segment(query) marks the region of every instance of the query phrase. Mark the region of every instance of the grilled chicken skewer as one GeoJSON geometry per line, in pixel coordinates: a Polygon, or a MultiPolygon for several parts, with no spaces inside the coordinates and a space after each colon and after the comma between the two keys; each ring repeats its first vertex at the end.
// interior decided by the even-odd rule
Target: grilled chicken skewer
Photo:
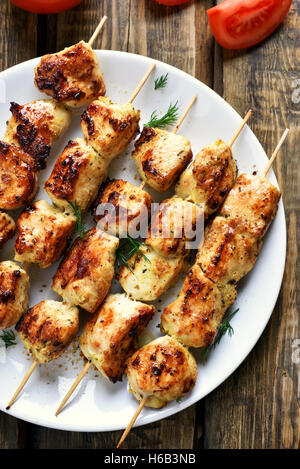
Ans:
{"type": "MultiPolygon", "coordinates": [[[[210,145],[202,150],[188,168],[183,172],[175,189],[176,195],[162,202],[154,215],[148,236],[141,250],[145,257],[141,257],[138,252],[128,261],[130,268],[123,266],[119,274],[119,282],[128,295],[137,300],[146,301],[151,301],[155,300],[171,287],[177,279],[184,266],[186,257],[189,251],[188,244],[199,231],[199,222],[203,227],[203,221],[218,210],[235,182],[237,171],[236,164],[231,152],[230,146],[218,140],[214,145],[210,145]],[[169,235],[166,235],[166,228],[169,228],[169,235]],[[181,190],[183,185],[186,190],[181,190]]],[[[233,143],[251,116],[251,111],[249,111],[231,142],[233,143]]]]}
{"type": "Polygon", "coordinates": [[[135,143],[135,149],[132,154],[140,176],[144,182],[141,187],[147,184],[159,192],[164,192],[170,188],[176,181],[179,175],[190,162],[193,156],[190,142],[184,137],[176,134],[196,100],[198,96],[194,96],[175,126],[171,132],[158,128],[144,127],[140,137],[135,143]]]}
{"type": "Polygon", "coordinates": [[[121,380],[125,369],[127,360],[137,348],[137,339],[155,313],[155,307],[129,299],[125,294],[115,294],[108,296],[97,313],[92,316],[87,322],[79,339],[80,349],[88,361],[80,374],[71,387],[58,408],[55,415],[58,415],[91,366],[94,365],[103,375],[107,379],[114,383],[121,380]]]}
{"type": "MultiPolygon", "coordinates": [[[[186,346],[201,347],[213,344],[219,326],[228,307],[232,305],[237,295],[236,285],[254,266],[262,245],[263,238],[276,214],[280,197],[280,191],[265,179],[268,166],[262,176],[257,176],[241,174],[229,193],[219,214],[206,228],[203,244],[199,247],[195,263],[188,273],[178,298],[170,305],[164,309],[161,319],[161,330],[175,337],[186,346]]],[[[275,157],[287,134],[286,132],[275,152],[275,157]]]]}
{"type": "Polygon", "coordinates": [[[0,208],[10,210],[18,208],[34,199],[38,186],[36,172],[45,168],[52,144],[65,132],[71,122],[71,111],[66,108],[65,104],[73,105],[65,96],[72,96],[76,104],[91,100],[98,96],[101,90],[105,93],[105,88],[97,60],[90,46],[101,29],[107,18],[104,16],[88,44],[81,43],[68,49],[62,53],[50,56],[44,56],[36,71],[36,82],[39,88],[45,88],[47,94],[58,99],[37,100],[22,106],[12,101],[10,109],[13,115],[8,121],[5,136],[3,142],[0,141],[1,180],[0,193],[0,208]],[[43,76],[44,72],[48,77],[43,76]]]}
{"type": "Polygon", "coordinates": [[[118,443],[117,448],[120,448],[135,422],[145,405],[154,408],[160,408],[173,400],[181,398],[193,388],[196,382],[198,373],[197,365],[193,356],[188,350],[174,338],[167,336],[163,336],[151,342],[140,349],[130,358],[126,368],[126,373],[130,391],[140,403],[134,415],[118,443]]]}
{"type": "MultiPolygon", "coordinates": [[[[77,197],[81,208],[86,210],[92,199],[91,195],[86,195],[85,191],[74,176],[77,172],[70,162],[70,154],[59,157],[56,167],[46,185],[56,204],[65,209],[65,212],[61,213],[44,201],[38,201],[28,210],[29,214],[24,214],[19,224],[20,231],[16,245],[16,255],[19,260],[39,263],[41,267],[46,267],[56,260],[58,250],[60,255],[75,221],[67,210],[65,193],[72,194],[75,202],[77,197]],[[38,232],[38,226],[33,228],[36,210],[43,212],[44,219],[51,225],[52,240],[49,244],[45,231],[39,241],[42,250],[46,249],[47,254],[44,258],[40,256],[41,248],[38,252],[34,252],[34,246],[37,240],[38,232]],[[60,186],[62,197],[50,190],[54,185],[55,180],[60,186]],[[69,175],[61,174],[61,169],[64,165],[69,166],[69,175]],[[74,177],[69,177],[72,172],[74,177]],[[57,242],[61,235],[61,241],[57,242]]],[[[120,240],[95,228],[89,231],[83,238],[77,238],[70,251],[62,261],[53,280],[53,289],[64,297],[65,302],[56,304],[58,309],[64,305],[70,308],[80,306],[92,313],[96,311],[108,293],[114,273],[115,254],[120,240]]],[[[86,178],[90,184],[88,192],[95,194],[95,188],[99,182],[100,169],[97,176],[93,177],[92,173],[86,171],[86,167],[90,166],[94,174],[97,167],[103,168],[101,157],[87,144],[78,139],[74,144],[69,144],[65,150],[69,151],[70,147],[76,147],[73,156],[79,170],[83,167],[83,175],[81,181],[86,178]]],[[[38,355],[34,355],[35,361],[28,371],[10,402],[9,407],[13,404],[34,370],[38,361],[38,355]]],[[[137,95],[155,67],[153,63],[135,90],[130,100],[131,102],[137,95]]],[[[110,164],[111,158],[107,158],[106,164],[110,164]]]]}
{"type": "Polygon", "coordinates": [[[92,49],[92,45],[100,32],[108,17],[104,16],[100,22],[88,43],[82,41],[57,53],[43,56],[40,62],[35,69],[35,77],[34,82],[37,88],[60,103],[63,103],[70,108],[77,108],[89,104],[92,100],[104,95],[106,91],[101,69],[96,55],[92,49]]]}
{"type": "MultiPolygon", "coordinates": [[[[166,330],[166,310],[171,316],[178,300],[182,306],[180,314],[175,314],[169,322],[171,326],[167,331],[170,336],[165,336],[150,343],[136,352],[128,363],[126,372],[130,390],[140,402],[139,406],[128,426],[124,432],[117,446],[119,448],[128,434],[144,406],[155,407],[161,407],[171,400],[179,397],[185,393],[185,389],[180,393],[177,376],[171,365],[176,353],[164,343],[171,341],[181,346],[188,354],[187,347],[191,346],[198,347],[204,346],[212,343],[225,311],[219,314],[219,303],[211,281],[208,289],[205,280],[209,280],[196,262],[190,273],[197,266],[199,276],[188,274],[187,279],[189,289],[183,286],[182,292],[172,305],[164,310],[162,317],[162,330],[166,330]],[[205,303],[207,299],[212,307],[210,315],[206,308],[205,303]],[[194,340],[197,334],[203,338],[199,341],[194,340]],[[157,346],[157,342],[163,344],[162,350],[157,346]],[[199,310],[203,313],[203,317],[199,318],[199,310]],[[206,326],[208,317],[210,324],[206,326]]],[[[280,196],[280,192],[265,179],[269,170],[279,151],[288,133],[288,129],[286,129],[269,162],[261,177],[241,175],[230,192],[222,209],[221,213],[225,217],[237,216],[237,222],[242,223],[245,233],[252,233],[253,229],[257,231],[257,235],[263,237],[276,214],[280,196]],[[245,203],[247,211],[243,214],[241,209],[245,203]],[[258,215],[264,207],[266,203],[262,218],[258,215]]],[[[241,269],[247,258],[238,254],[234,260],[241,269]]],[[[224,285],[229,285],[230,281],[224,275],[224,285]]],[[[240,270],[228,268],[226,274],[240,270]]],[[[207,252],[212,248],[212,244],[208,241],[207,252]]],[[[240,237],[237,241],[237,248],[243,241],[240,237]]],[[[189,389],[194,383],[192,374],[189,389]]],[[[181,387],[186,380],[180,380],[181,387]]],[[[213,258],[215,250],[209,254],[213,258]]],[[[237,277],[232,276],[234,283],[237,277]]],[[[204,245],[209,237],[204,239],[204,245]]],[[[179,360],[181,366],[183,360],[179,360]]]]}

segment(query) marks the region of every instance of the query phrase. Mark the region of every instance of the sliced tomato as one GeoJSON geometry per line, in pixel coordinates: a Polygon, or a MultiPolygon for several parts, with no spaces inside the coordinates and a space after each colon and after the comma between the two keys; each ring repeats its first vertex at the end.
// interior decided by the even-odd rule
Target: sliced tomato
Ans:
{"type": "Polygon", "coordinates": [[[171,6],[179,5],[185,3],[186,3],[191,0],[156,0],[156,2],[157,2],[164,5],[171,6]]]}
{"type": "Polygon", "coordinates": [[[225,0],[225,1],[207,11],[210,27],[215,38],[224,48],[233,49],[240,49],[252,46],[260,42],[272,33],[284,19],[290,8],[292,0],[225,0]]]}
{"type": "Polygon", "coordinates": [[[11,0],[13,4],[21,8],[30,12],[41,14],[45,14],[56,13],[66,10],[75,6],[79,4],[83,0],[11,0]]]}

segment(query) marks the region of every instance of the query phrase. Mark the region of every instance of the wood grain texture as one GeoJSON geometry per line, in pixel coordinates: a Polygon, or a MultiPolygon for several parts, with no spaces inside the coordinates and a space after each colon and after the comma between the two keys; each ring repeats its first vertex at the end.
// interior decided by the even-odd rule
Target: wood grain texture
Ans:
{"type": "Polygon", "coordinates": [[[266,151],[270,155],[285,128],[290,126],[291,130],[288,140],[276,162],[275,168],[282,191],[287,216],[288,232],[288,250],[286,267],[282,290],[268,327],[254,350],[240,368],[221,386],[213,393],[205,399],[205,421],[204,448],[299,448],[300,443],[299,424],[299,364],[293,363],[292,356],[292,342],[299,337],[299,314],[297,292],[299,288],[299,265],[297,257],[297,233],[299,229],[300,203],[299,193],[300,175],[298,168],[297,141],[297,125],[300,107],[292,101],[293,81],[299,75],[299,28],[299,1],[293,3],[292,10],[283,25],[268,39],[258,46],[243,52],[223,51],[222,71],[217,81],[217,87],[223,91],[224,97],[242,116],[250,106],[255,112],[250,125],[262,143],[266,151]]]}
{"type": "Polygon", "coordinates": [[[0,54],[0,61],[1,71],[20,62],[28,60],[36,56],[37,23],[36,15],[26,13],[14,6],[7,0],[0,2],[0,17],[1,31],[0,54]]]}
{"type": "MultiPolygon", "coordinates": [[[[132,448],[159,449],[174,449],[179,448],[192,449],[193,445],[195,422],[195,414],[193,406],[188,409],[176,415],[159,422],[133,429],[128,436],[122,447],[124,449],[132,448]],[[186,424],[185,431],[182,431],[186,424]]],[[[81,433],[57,431],[36,426],[32,426],[29,438],[30,442],[30,447],[37,448],[56,448],[54,449],[67,448],[97,449],[105,448],[114,450],[122,434],[121,430],[117,432],[95,433],[81,433]]]]}

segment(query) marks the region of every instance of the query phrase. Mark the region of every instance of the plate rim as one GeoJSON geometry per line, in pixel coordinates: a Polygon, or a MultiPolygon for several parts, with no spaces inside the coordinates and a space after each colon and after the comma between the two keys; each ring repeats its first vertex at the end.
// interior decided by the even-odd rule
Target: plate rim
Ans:
{"type": "MultiPolygon", "coordinates": [[[[278,277],[276,288],[272,290],[277,292],[273,296],[272,305],[261,330],[253,339],[249,348],[244,354],[239,356],[238,363],[234,363],[226,375],[221,377],[210,391],[204,396],[200,397],[196,395],[192,395],[187,401],[183,400],[177,407],[169,409],[165,407],[166,412],[157,408],[155,415],[141,418],[136,421],[134,428],[150,424],[172,416],[182,411],[198,402],[213,392],[237,370],[251,352],[264,332],[274,310],[280,292],[283,279],[286,261],[287,249],[287,232],[285,211],[283,201],[281,196],[279,207],[282,211],[283,223],[281,228],[283,231],[283,248],[280,253],[281,257],[280,262],[280,271],[278,277]]],[[[1,406],[0,410],[9,415],[31,423],[51,429],[78,432],[107,432],[121,430],[126,427],[115,424],[111,424],[104,428],[97,425],[81,426],[76,426],[72,423],[60,422],[57,418],[57,424],[39,418],[29,416],[18,409],[14,411],[14,407],[8,411],[1,406]]],[[[242,123],[242,118],[236,110],[223,98],[215,91],[207,85],[188,73],[176,67],[165,62],[142,55],[129,52],[113,50],[93,49],[97,54],[130,56],[137,60],[143,59],[146,62],[160,64],[169,68],[175,73],[181,75],[184,79],[192,81],[196,85],[204,88],[213,98],[218,100],[221,104],[226,106],[229,112],[233,113],[238,120],[242,123]]],[[[17,64],[7,69],[0,72],[0,79],[14,72],[18,69],[35,62],[39,61],[42,57],[36,57],[17,64]]],[[[262,145],[250,127],[249,130],[262,150],[266,158],[268,158],[262,145]]],[[[270,171],[272,183],[279,187],[277,179],[273,169],[270,171]]]]}

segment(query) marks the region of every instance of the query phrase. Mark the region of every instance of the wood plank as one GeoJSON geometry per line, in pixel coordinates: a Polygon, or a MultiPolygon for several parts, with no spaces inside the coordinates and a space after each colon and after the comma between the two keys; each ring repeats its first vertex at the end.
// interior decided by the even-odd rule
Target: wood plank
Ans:
{"type": "Polygon", "coordinates": [[[83,40],[88,41],[102,17],[107,14],[108,19],[102,31],[98,37],[94,45],[94,49],[102,49],[126,51],[128,40],[128,21],[130,10],[130,0],[123,0],[120,2],[117,0],[86,0],[77,7],[62,13],[57,16],[57,34],[56,49],[60,50],[67,46],[83,40]]]}
{"type": "Polygon", "coordinates": [[[1,24],[0,22],[1,33],[0,56],[0,69],[1,71],[18,63],[32,58],[36,56],[37,19],[36,15],[24,12],[13,5],[9,2],[1,2],[0,6],[1,24]]]}
{"type": "Polygon", "coordinates": [[[293,3],[291,12],[284,23],[273,36],[256,47],[243,52],[223,51],[223,61],[222,75],[217,80],[218,87],[224,91],[224,97],[242,116],[250,106],[255,112],[251,125],[269,155],[274,148],[286,126],[292,128],[288,140],[275,166],[279,182],[282,189],[287,218],[289,244],[285,275],[281,292],[270,323],[254,350],[240,368],[221,386],[213,393],[205,399],[205,425],[204,448],[298,448],[300,439],[299,390],[299,364],[293,363],[292,356],[292,342],[299,337],[299,310],[297,306],[297,281],[299,281],[299,264],[297,258],[297,233],[299,229],[300,209],[298,158],[296,141],[297,124],[299,116],[300,105],[292,102],[293,80],[299,77],[299,44],[296,40],[300,25],[297,13],[300,5],[299,0],[293,3]]]}
{"type": "Polygon", "coordinates": [[[205,11],[213,5],[213,1],[209,0],[201,2],[194,1],[185,5],[171,8],[158,5],[154,2],[132,0],[131,3],[128,51],[147,56],[163,61],[197,77],[205,83],[211,85],[213,79],[212,75],[213,59],[212,55],[213,47],[213,40],[210,33],[205,11]]]}
{"type": "MultiPolygon", "coordinates": [[[[193,446],[193,433],[195,412],[193,407],[190,408],[176,415],[152,424],[134,429],[128,436],[122,447],[124,449],[132,448],[157,449],[174,449],[178,448],[191,449],[193,446]],[[183,426],[188,423],[188,426],[183,426]]],[[[32,426],[30,436],[30,447],[42,449],[49,448],[54,449],[69,448],[92,449],[114,449],[122,434],[121,430],[117,432],[95,433],[81,433],[57,431],[36,426],[32,426]]]]}

